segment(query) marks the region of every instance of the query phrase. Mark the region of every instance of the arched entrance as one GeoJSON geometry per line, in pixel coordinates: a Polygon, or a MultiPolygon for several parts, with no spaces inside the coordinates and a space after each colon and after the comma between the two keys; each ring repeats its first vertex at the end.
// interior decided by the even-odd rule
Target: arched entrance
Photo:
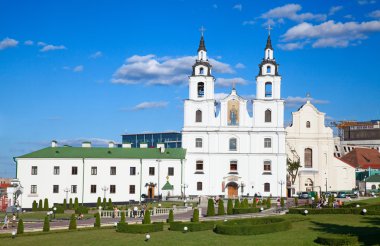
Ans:
{"type": "Polygon", "coordinates": [[[305,187],[307,192],[313,191],[313,182],[309,177],[305,182],[305,187]]]}
{"type": "Polygon", "coordinates": [[[228,198],[237,198],[238,196],[238,184],[234,182],[230,182],[226,185],[228,193],[228,198]]]}

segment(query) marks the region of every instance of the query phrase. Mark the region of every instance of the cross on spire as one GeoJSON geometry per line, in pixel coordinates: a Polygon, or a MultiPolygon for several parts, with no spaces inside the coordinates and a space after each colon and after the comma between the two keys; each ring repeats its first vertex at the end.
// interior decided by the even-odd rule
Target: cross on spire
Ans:
{"type": "Polygon", "coordinates": [[[204,30],[205,32],[206,30],[203,26],[203,24],[199,30],[201,33],[202,38],[204,34],[204,30]]]}
{"type": "Polygon", "coordinates": [[[308,102],[310,102],[311,96],[309,92],[308,91],[306,95],[307,101],[308,102]]]}
{"type": "Polygon", "coordinates": [[[232,83],[232,89],[235,90],[235,86],[236,82],[234,80],[232,83]]]}
{"type": "Polygon", "coordinates": [[[269,23],[267,28],[266,29],[268,30],[268,34],[270,37],[270,31],[273,29],[269,23]]]}

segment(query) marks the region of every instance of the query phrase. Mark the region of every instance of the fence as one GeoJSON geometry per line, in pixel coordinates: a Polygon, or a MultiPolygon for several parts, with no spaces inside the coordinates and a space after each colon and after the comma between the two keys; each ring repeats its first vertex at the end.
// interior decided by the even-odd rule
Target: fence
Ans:
{"type": "MultiPolygon", "coordinates": [[[[189,207],[185,207],[165,208],[160,208],[154,207],[153,209],[149,210],[151,215],[151,216],[168,215],[171,209],[172,210],[174,214],[185,213],[193,208],[189,207]]],[[[99,210],[101,218],[106,218],[121,217],[121,212],[125,212],[127,217],[133,217],[133,209],[130,209],[126,210],[118,210],[115,215],[115,210],[99,210]]],[[[137,213],[137,217],[143,216],[142,215],[142,211],[138,209],[137,213]]]]}

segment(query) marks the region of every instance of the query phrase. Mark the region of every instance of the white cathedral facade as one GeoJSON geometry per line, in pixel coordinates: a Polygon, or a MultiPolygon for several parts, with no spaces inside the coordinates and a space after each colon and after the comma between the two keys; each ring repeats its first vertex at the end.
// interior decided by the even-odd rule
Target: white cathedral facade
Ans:
{"type": "Polygon", "coordinates": [[[182,136],[183,148],[187,149],[185,179],[188,185],[187,194],[196,195],[223,195],[231,198],[246,195],[260,194],[264,196],[278,196],[286,194],[286,163],[284,117],[284,102],[281,98],[281,77],[278,72],[278,68],[269,36],[264,51],[264,57],[259,67],[259,73],[256,79],[256,99],[252,101],[240,97],[234,87],[231,93],[217,104],[214,91],[215,79],[212,75],[212,67],[207,58],[207,52],[202,35],[198,51],[198,57],[193,67],[192,74],[189,78],[189,99],[185,100],[184,107],[184,126],[182,130],[182,136]],[[251,103],[253,107],[253,115],[251,118],[247,107],[251,103]]]}

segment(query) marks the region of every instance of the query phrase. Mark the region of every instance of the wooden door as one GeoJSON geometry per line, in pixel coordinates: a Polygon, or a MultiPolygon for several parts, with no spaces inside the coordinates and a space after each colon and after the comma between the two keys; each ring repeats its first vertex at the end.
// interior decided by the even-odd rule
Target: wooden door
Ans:
{"type": "Polygon", "coordinates": [[[229,185],[228,188],[228,197],[230,198],[234,198],[238,197],[238,189],[237,185],[229,185]]]}

